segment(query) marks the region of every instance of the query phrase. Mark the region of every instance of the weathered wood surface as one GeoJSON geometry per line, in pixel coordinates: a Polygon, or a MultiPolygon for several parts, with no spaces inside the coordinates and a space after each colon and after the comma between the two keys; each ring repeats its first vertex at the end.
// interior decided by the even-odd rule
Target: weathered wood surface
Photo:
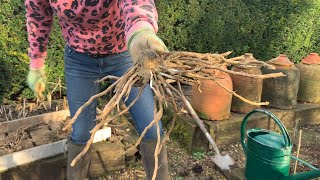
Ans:
{"type": "Polygon", "coordinates": [[[65,155],[58,155],[60,156],[53,157],[24,166],[20,166],[11,170],[4,172],[0,174],[0,179],[3,180],[12,180],[10,179],[17,180],[65,180],[66,178],[66,174],[67,156],[65,155]]]}
{"type": "MultiPolygon", "coordinates": [[[[29,138],[33,141],[27,141],[31,147],[23,151],[13,153],[0,157],[0,179],[37,179],[65,179],[67,151],[66,139],[56,142],[48,144],[37,146],[37,141],[46,141],[48,137],[42,133],[46,132],[50,134],[50,130],[55,131],[61,128],[61,124],[57,123],[64,120],[69,116],[69,112],[57,112],[49,115],[45,114],[35,117],[35,119],[30,118],[20,119],[20,121],[25,121],[38,123],[42,123],[42,125],[35,128],[29,132],[29,138]]],[[[137,161],[134,154],[136,151],[131,154],[127,154],[119,157],[119,155],[134,144],[138,138],[135,130],[125,118],[122,119],[130,126],[122,126],[128,134],[125,139],[114,141],[102,141],[111,136],[111,128],[103,129],[98,131],[97,136],[93,145],[92,158],[91,166],[89,172],[90,176],[93,177],[101,176],[107,172],[123,169],[128,165],[137,161]]],[[[17,119],[11,126],[10,122],[6,123],[2,127],[8,130],[12,130],[22,124],[27,124],[25,123],[19,123],[17,119]]],[[[0,142],[6,137],[3,132],[3,136],[0,136],[0,142]]],[[[24,145],[28,145],[25,142],[24,145]]]]}
{"type": "Polygon", "coordinates": [[[20,127],[23,126],[27,126],[32,124],[36,124],[43,123],[47,124],[50,122],[55,122],[65,120],[68,116],[69,118],[70,114],[69,110],[60,110],[62,111],[53,112],[39,115],[10,121],[0,123],[0,131],[1,133],[5,133],[14,131],[20,127]]]}
{"type": "MultiPolygon", "coordinates": [[[[66,133],[60,135],[56,134],[61,130],[62,122],[70,115],[69,111],[63,110],[61,111],[53,112],[31,117],[16,120],[2,123],[0,125],[5,132],[2,131],[0,138],[0,146],[3,146],[6,142],[5,143],[6,136],[11,134],[15,132],[17,128],[27,126],[33,124],[35,125],[29,128],[32,128],[27,130],[28,136],[23,139],[20,145],[22,149],[21,151],[10,153],[3,151],[0,152],[0,172],[3,172],[15,167],[23,165],[46,158],[56,156],[62,154],[66,152],[66,133]]],[[[111,137],[111,128],[107,127],[98,131],[95,136],[94,143],[103,141],[110,137],[111,137]]]]}
{"type": "MultiPolygon", "coordinates": [[[[40,161],[35,162],[28,165],[20,166],[0,174],[0,178],[5,180],[9,179],[20,180],[62,180],[66,179],[67,154],[60,154],[60,155],[49,158],[44,159],[40,161]]],[[[124,147],[121,143],[115,142],[100,142],[94,144],[93,147],[91,165],[89,169],[89,176],[93,178],[103,175],[107,172],[115,171],[120,170],[126,167],[125,157],[124,155],[117,159],[120,153],[124,152],[124,147]]]]}
{"type": "Polygon", "coordinates": [[[19,166],[33,162],[41,159],[50,157],[61,154],[65,152],[66,144],[66,140],[62,140],[57,142],[56,142],[36,147],[17,152],[5,155],[0,157],[0,173],[8,170],[14,167],[19,166]]]}
{"type": "MultiPolygon", "coordinates": [[[[45,143],[51,141],[50,136],[51,131],[46,132],[42,129],[38,129],[37,131],[30,133],[32,137],[32,141],[26,141],[32,145],[32,142],[35,144],[41,144],[41,145],[23,150],[5,155],[0,157],[0,173],[8,170],[12,168],[37,161],[42,159],[51,157],[66,153],[67,149],[66,144],[67,140],[65,139],[59,141],[46,144],[45,143]]],[[[107,128],[97,131],[97,136],[94,143],[97,143],[105,140],[111,137],[111,128],[107,126],[107,128]]],[[[120,147],[115,145],[114,149],[120,147]]],[[[99,145],[96,149],[102,148],[99,145]]]]}
{"type": "Polygon", "coordinates": [[[66,120],[66,118],[70,116],[69,110],[60,110],[62,111],[53,112],[30,117],[0,123],[0,146],[4,146],[7,142],[6,141],[7,136],[15,133],[18,128],[29,127],[31,128],[24,132],[29,134],[25,137],[20,144],[22,150],[14,153],[9,153],[3,149],[1,150],[0,155],[0,172],[6,171],[11,168],[22,165],[30,163],[41,159],[50,157],[55,156],[64,152],[65,148],[65,144],[66,140],[62,137],[59,137],[56,135],[58,127],[59,129],[62,121],[66,120]]]}

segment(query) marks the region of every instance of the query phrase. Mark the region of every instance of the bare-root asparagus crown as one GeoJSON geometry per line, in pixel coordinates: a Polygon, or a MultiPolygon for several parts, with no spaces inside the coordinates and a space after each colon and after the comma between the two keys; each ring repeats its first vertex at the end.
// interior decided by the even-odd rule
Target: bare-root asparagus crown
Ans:
{"type": "MultiPolygon", "coordinates": [[[[150,86],[154,94],[154,120],[144,129],[135,145],[127,150],[128,152],[137,147],[145,134],[153,125],[157,125],[161,118],[163,113],[163,104],[170,103],[173,105],[175,113],[176,114],[178,110],[175,99],[184,97],[181,88],[176,89],[166,80],[175,80],[180,88],[180,83],[184,83],[190,85],[203,79],[215,81],[228,92],[239,98],[247,103],[255,105],[264,105],[268,103],[253,102],[235,93],[232,89],[228,89],[220,84],[216,81],[217,72],[221,72],[253,78],[272,78],[284,76],[282,73],[278,73],[263,75],[255,75],[242,72],[236,72],[225,68],[230,65],[241,65],[250,68],[253,64],[273,68],[275,68],[261,61],[242,62],[243,56],[236,57],[228,59],[226,57],[232,52],[228,52],[221,54],[204,54],[189,52],[169,52],[160,55],[153,51],[149,50],[145,50],[135,64],[124,74],[120,77],[108,76],[103,78],[99,82],[112,79],[116,81],[102,92],[91,97],[83,106],[79,108],[75,115],[64,129],[68,129],[74,123],[81,112],[97,98],[105,95],[112,90],[115,93],[105,106],[101,113],[97,118],[99,123],[91,130],[91,136],[84,150],[72,161],[71,166],[74,166],[81,157],[87,152],[93,141],[95,133],[102,127],[110,122],[117,120],[117,118],[127,112],[133,106],[140,96],[145,86],[150,86]],[[126,101],[131,91],[132,87],[139,87],[139,95],[124,109],[120,110],[119,105],[121,100],[126,101]],[[116,107],[119,113],[113,116],[109,116],[116,107]]],[[[159,136],[154,158],[157,157],[162,147],[162,145],[168,138],[174,126],[175,120],[175,116],[168,132],[161,142],[159,136]]]]}

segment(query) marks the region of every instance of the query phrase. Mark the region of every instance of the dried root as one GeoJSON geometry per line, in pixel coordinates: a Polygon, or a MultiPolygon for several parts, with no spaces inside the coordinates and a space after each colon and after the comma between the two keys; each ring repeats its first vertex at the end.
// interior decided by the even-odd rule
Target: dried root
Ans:
{"type": "Polygon", "coordinates": [[[274,69],[274,67],[261,61],[242,62],[243,56],[228,59],[225,57],[232,53],[228,52],[221,54],[204,54],[189,52],[171,52],[160,55],[150,50],[146,50],[142,55],[137,63],[131,68],[121,77],[107,76],[96,83],[99,83],[108,80],[114,80],[114,83],[109,86],[106,90],[90,98],[83,106],[79,108],[75,115],[63,130],[70,128],[82,111],[96,99],[103,96],[112,91],[115,93],[101,112],[97,119],[99,123],[91,130],[91,136],[84,150],[72,161],[71,166],[74,166],[77,162],[88,150],[92,144],[95,133],[104,125],[115,120],[120,116],[127,112],[134,104],[137,100],[146,86],[150,86],[154,94],[154,119],[143,131],[135,145],[127,150],[127,153],[138,146],[148,129],[149,129],[155,124],[157,128],[158,140],[155,153],[155,165],[154,174],[152,179],[155,179],[158,167],[158,154],[160,153],[163,143],[168,140],[169,135],[173,129],[178,109],[176,103],[176,92],[184,93],[176,89],[168,83],[168,79],[178,81],[176,82],[191,85],[200,80],[212,80],[216,82],[228,92],[250,104],[257,105],[265,105],[268,103],[253,102],[230,90],[217,81],[216,73],[221,72],[239,75],[247,77],[264,79],[285,76],[281,73],[277,73],[265,75],[254,75],[241,72],[235,72],[225,67],[232,65],[241,65],[249,68],[255,66],[265,66],[274,69]],[[158,124],[163,114],[163,105],[167,103],[172,103],[175,112],[171,126],[165,137],[161,138],[158,124]],[[119,104],[124,96],[126,102],[133,86],[139,86],[140,90],[138,95],[129,106],[121,110],[114,116],[109,116],[112,111],[120,106],[119,104]]]}

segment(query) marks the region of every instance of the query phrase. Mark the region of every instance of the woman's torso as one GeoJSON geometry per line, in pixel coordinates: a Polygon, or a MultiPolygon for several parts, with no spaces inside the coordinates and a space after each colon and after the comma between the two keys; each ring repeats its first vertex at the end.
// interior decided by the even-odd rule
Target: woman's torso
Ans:
{"type": "Polygon", "coordinates": [[[125,42],[125,30],[124,13],[121,7],[120,1],[114,0],[50,0],[50,4],[53,10],[59,19],[59,24],[62,29],[63,35],[69,46],[79,52],[89,52],[95,54],[97,53],[102,54],[109,54],[126,51],[125,42]]]}

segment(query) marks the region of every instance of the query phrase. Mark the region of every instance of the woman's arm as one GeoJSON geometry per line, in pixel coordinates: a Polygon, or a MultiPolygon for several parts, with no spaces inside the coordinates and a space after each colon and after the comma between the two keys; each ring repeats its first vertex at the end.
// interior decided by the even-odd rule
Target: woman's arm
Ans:
{"type": "Polygon", "coordinates": [[[158,14],[153,0],[130,0],[122,4],[122,8],[124,11],[125,15],[126,29],[125,27],[126,35],[126,43],[131,55],[134,62],[136,62],[144,49],[151,49],[160,53],[167,52],[168,50],[166,46],[160,38],[156,36],[158,29],[158,23],[157,25],[158,18],[158,14]]]}
{"type": "Polygon", "coordinates": [[[49,2],[49,0],[25,0],[26,12],[26,22],[28,34],[28,39],[30,48],[28,53],[31,60],[30,63],[30,67],[36,69],[40,68],[44,66],[44,60],[47,54],[47,46],[52,25],[53,19],[53,12],[49,2]]]}
{"type": "Polygon", "coordinates": [[[122,9],[124,10],[126,26],[125,30],[126,34],[126,41],[127,43],[129,39],[133,33],[139,30],[146,29],[150,30],[156,33],[157,33],[158,29],[158,25],[157,23],[158,19],[158,15],[154,2],[154,0],[128,0],[122,3],[122,9]]]}

